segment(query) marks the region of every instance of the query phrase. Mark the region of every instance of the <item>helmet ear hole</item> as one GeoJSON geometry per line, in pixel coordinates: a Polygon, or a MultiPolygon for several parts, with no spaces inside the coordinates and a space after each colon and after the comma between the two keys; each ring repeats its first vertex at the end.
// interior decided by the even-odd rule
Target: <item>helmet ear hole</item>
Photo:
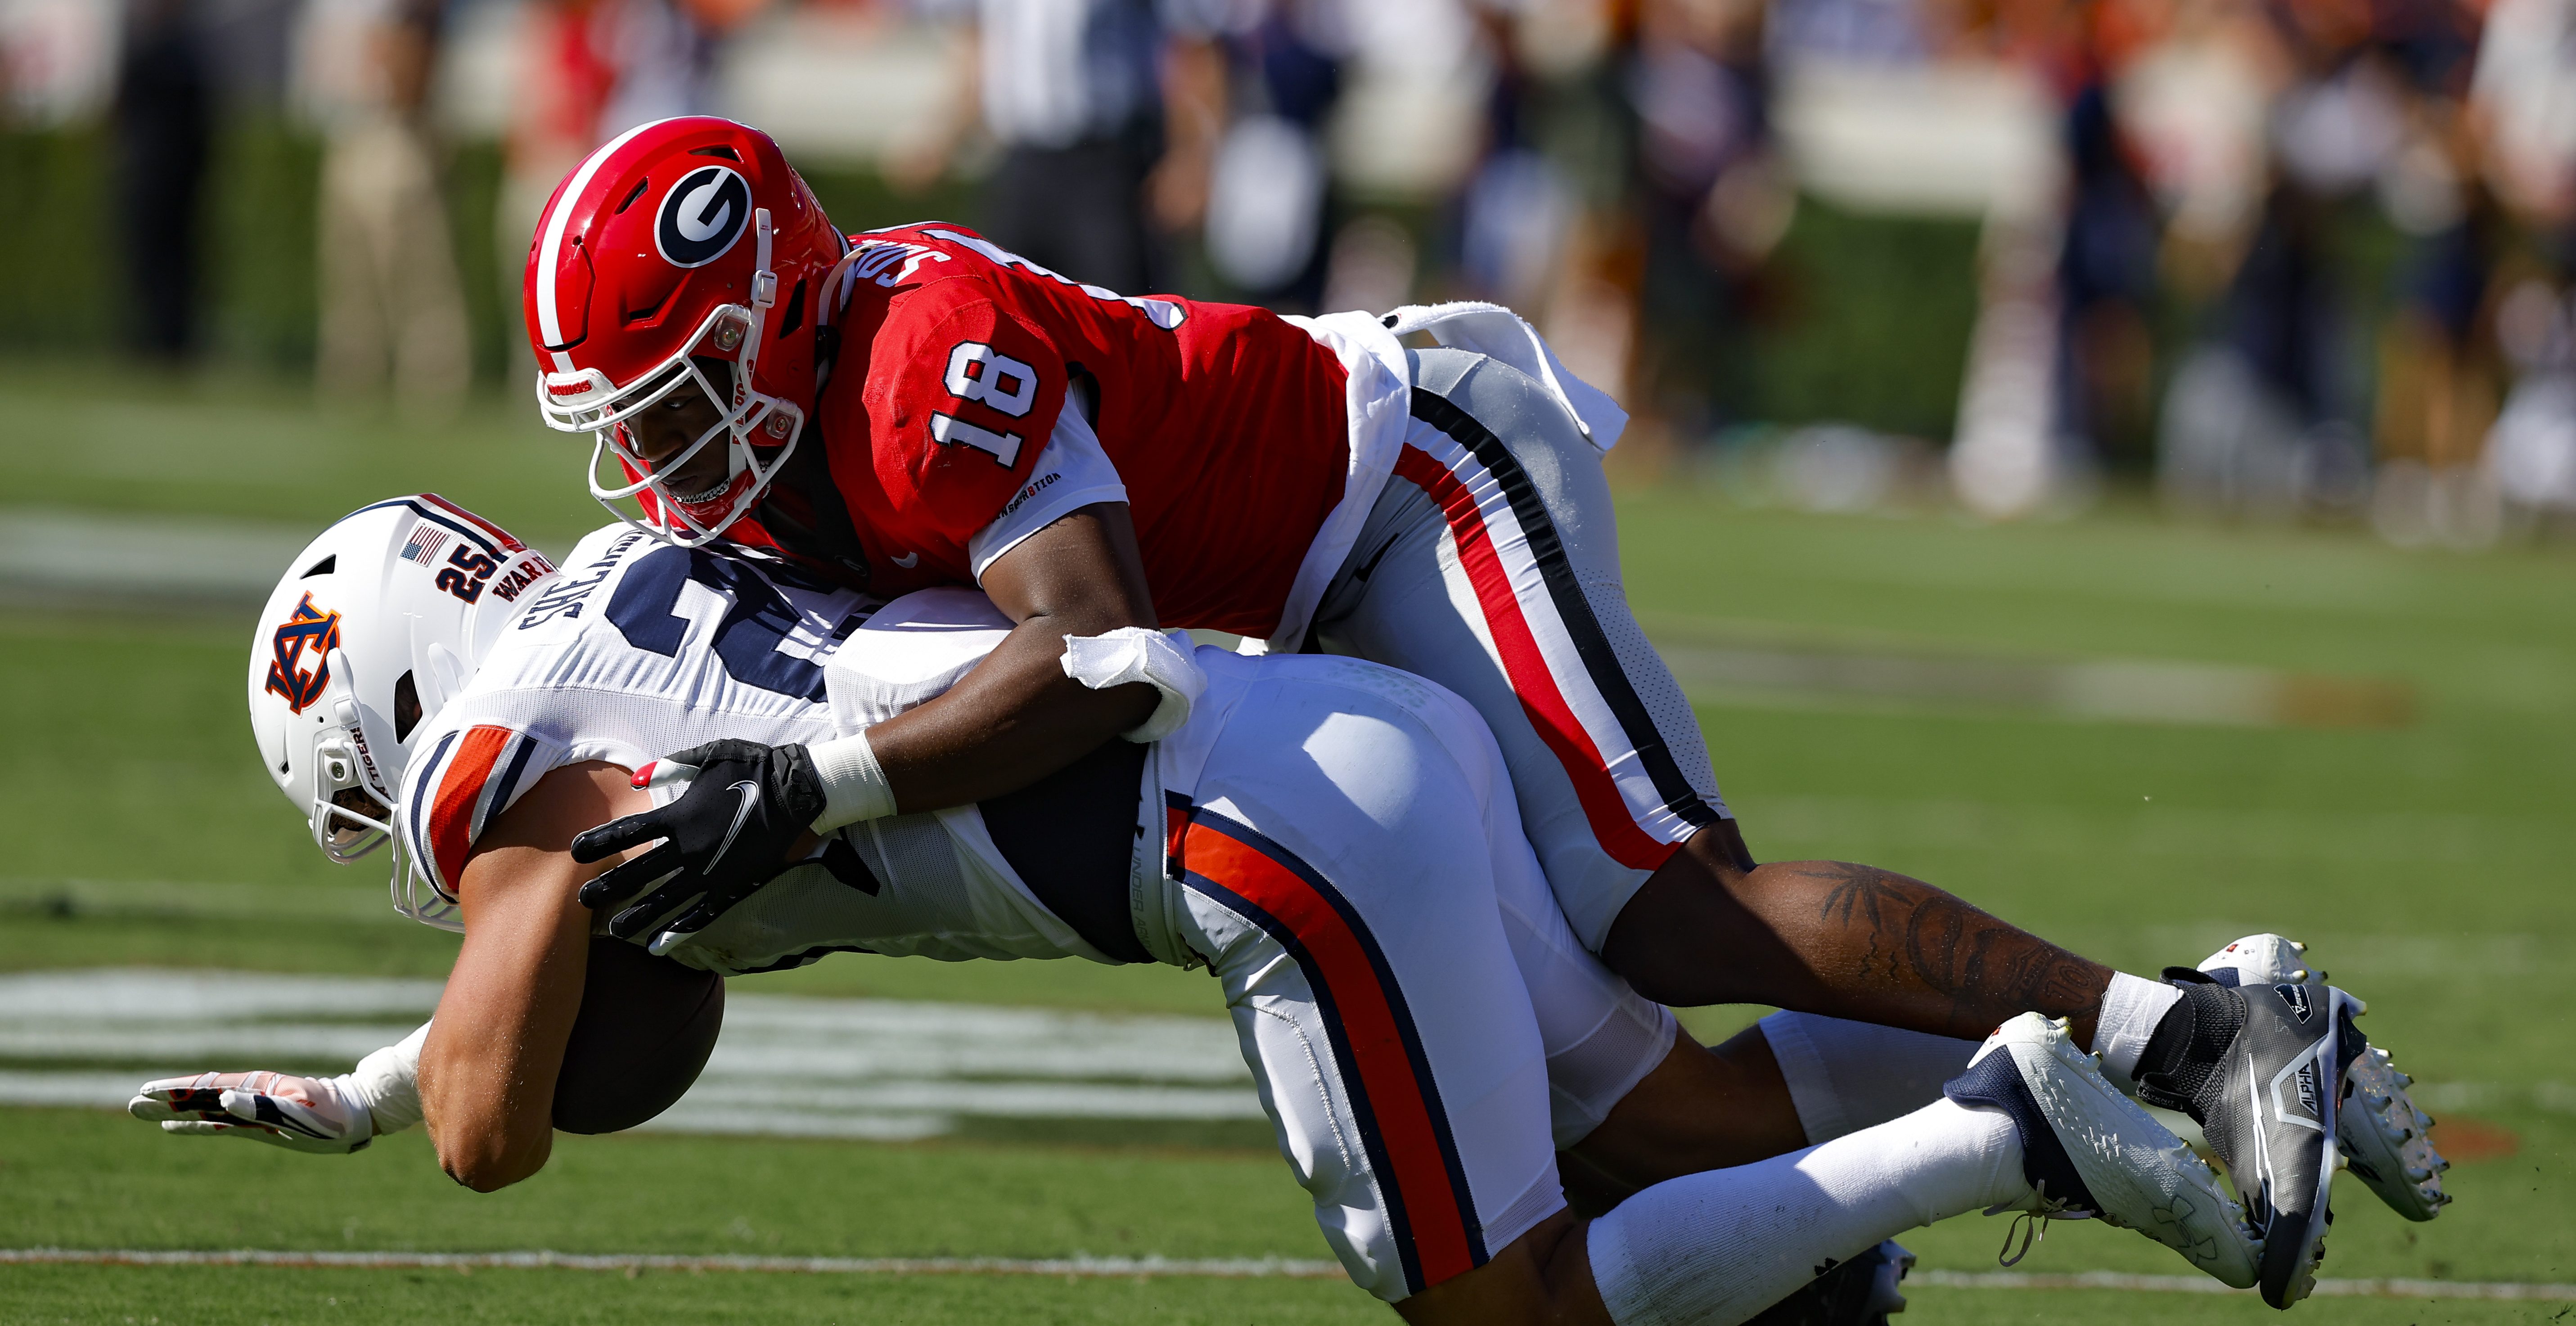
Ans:
{"type": "Polygon", "coordinates": [[[394,712],[395,738],[397,742],[405,741],[422,716],[422,709],[418,696],[414,673],[408,669],[397,680],[394,687],[394,712]]]}
{"type": "Polygon", "coordinates": [[[783,314],[779,336],[783,338],[793,334],[803,326],[807,285],[803,279],[799,279],[793,287],[783,314]]]}

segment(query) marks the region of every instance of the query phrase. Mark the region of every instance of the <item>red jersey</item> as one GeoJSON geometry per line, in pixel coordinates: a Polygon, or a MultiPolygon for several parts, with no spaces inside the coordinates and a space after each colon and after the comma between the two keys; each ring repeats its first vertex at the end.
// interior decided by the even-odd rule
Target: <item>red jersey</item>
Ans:
{"type": "Polygon", "coordinates": [[[929,223],[858,235],[834,374],[817,404],[806,442],[820,441],[879,594],[970,583],[1016,539],[1088,501],[1127,501],[1160,622],[1266,637],[1277,627],[1301,563],[1352,474],[1343,362],[1301,328],[1263,309],[1162,297],[1128,297],[1058,277],[956,225],[929,223]]]}

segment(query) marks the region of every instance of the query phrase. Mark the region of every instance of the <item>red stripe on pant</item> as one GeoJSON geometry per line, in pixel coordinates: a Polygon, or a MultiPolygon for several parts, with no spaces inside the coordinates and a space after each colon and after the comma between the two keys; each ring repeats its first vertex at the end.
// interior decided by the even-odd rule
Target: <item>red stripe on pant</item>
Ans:
{"type": "Polygon", "coordinates": [[[1445,465],[1421,449],[1407,444],[1401,451],[1393,473],[1423,490],[1442,509],[1510,684],[1535,731],[1560,760],[1599,844],[1615,861],[1634,870],[1654,871],[1678,850],[1679,844],[1658,841],[1640,828],[1591,738],[1569,706],[1526,617],[1475,498],[1445,465]]]}
{"type": "Polygon", "coordinates": [[[1372,1117],[1384,1154],[1380,1184],[1398,1194],[1414,1248],[1424,1290],[1476,1268],[1478,1260],[1465,1223],[1464,1202],[1448,1171],[1442,1133],[1431,1112],[1430,1094],[1418,1079],[1395,1008],[1366,947],[1339,910],[1306,879],[1264,853],[1198,820],[1187,827],[1183,847],[1187,871],[1233,892],[1283,925],[1305,949],[1304,974],[1329,1000],[1353,1063],[1342,1066],[1365,1096],[1352,1102],[1372,1117]]]}

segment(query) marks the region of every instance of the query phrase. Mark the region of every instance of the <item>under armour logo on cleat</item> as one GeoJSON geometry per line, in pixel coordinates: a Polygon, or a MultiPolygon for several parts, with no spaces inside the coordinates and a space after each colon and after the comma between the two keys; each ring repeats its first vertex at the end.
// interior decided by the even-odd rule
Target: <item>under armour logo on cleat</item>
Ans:
{"type": "Polygon", "coordinates": [[[2184,1223],[2196,1212],[2196,1207],[2184,1196],[2176,1195],[2171,1206],[2154,1208],[2151,1215],[2158,1227],[2156,1233],[2159,1241],[2196,1261],[2215,1262],[2219,1256],[2215,1236],[2204,1236],[2194,1242],[2184,1223]]]}

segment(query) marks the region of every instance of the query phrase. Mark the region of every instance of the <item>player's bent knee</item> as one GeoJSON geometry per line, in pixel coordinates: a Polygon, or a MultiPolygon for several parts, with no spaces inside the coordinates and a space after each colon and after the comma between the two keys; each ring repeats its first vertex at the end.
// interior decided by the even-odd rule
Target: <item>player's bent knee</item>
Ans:
{"type": "Polygon", "coordinates": [[[1610,1326],[1607,1311],[1593,1282],[1585,1252],[1586,1220],[1561,1210],[1520,1236],[1482,1265],[1396,1303],[1397,1312],[1412,1326],[1610,1326]]]}

